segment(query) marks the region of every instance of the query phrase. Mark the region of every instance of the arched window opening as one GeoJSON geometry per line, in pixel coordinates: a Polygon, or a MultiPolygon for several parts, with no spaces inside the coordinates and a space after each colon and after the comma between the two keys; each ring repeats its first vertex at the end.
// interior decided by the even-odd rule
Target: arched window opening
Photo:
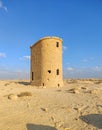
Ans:
{"type": "Polygon", "coordinates": [[[56,47],[59,47],[59,42],[56,42],[56,47]]]}
{"type": "Polygon", "coordinates": [[[48,70],[48,73],[51,73],[51,70],[48,70]]]}

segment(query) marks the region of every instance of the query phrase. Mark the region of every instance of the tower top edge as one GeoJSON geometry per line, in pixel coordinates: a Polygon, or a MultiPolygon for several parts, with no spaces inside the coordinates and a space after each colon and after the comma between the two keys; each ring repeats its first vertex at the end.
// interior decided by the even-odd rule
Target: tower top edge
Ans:
{"type": "Polygon", "coordinates": [[[44,37],[40,39],[29,47],[31,48],[37,44],[41,41],[47,39],[56,39],[61,41],[62,42],[64,41],[60,38],[55,36],[47,36],[45,37],[44,37]]]}

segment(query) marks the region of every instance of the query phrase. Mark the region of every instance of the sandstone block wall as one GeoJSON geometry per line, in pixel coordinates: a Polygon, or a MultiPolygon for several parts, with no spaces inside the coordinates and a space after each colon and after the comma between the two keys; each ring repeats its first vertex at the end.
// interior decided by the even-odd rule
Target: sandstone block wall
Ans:
{"type": "Polygon", "coordinates": [[[49,86],[53,87],[58,86],[63,86],[62,69],[62,39],[61,39],[57,37],[46,37],[41,39],[33,45],[31,47],[31,71],[30,78],[32,85],[40,86],[44,86],[48,87],[49,86]]]}

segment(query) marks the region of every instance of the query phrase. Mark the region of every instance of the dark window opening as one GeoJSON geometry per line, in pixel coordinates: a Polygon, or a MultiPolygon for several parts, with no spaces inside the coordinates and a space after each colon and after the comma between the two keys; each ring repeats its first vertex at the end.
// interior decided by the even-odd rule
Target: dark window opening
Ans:
{"type": "Polygon", "coordinates": [[[42,85],[44,86],[44,82],[42,85]]]}
{"type": "Polygon", "coordinates": [[[56,42],[56,47],[59,47],[59,42],[56,42]]]}
{"type": "Polygon", "coordinates": [[[48,73],[51,73],[51,70],[48,70],[48,73]]]}
{"type": "Polygon", "coordinates": [[[59,75],[59,69],[56,70],[56,75],[59,75]]]}
{"type": "Polygon", "coordinates": [[[34,80],[34,73],[32,71],[32,80],[34,80]]]}
{"type": "Polygon", "coordinates": [[[60,85],[61,84],[58,84],[58,88],[60,85]]]}

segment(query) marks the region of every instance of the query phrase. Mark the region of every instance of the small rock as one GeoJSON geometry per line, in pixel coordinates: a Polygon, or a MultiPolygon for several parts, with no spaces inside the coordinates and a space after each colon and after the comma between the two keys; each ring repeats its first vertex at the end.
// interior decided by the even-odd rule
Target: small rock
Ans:
{"type": "Polygon", "coordinates": [[[51,116],[52,121],[55,122],[55,117],[53,116],[51,116]]]}
{"type": "Polygon", "coordinates": [[[41,108],[42,111],[48,112],[48,109],[46,108],[41,108]]]}
{"type": "Polygon", "coordinates": [[[66,107],[68,106],[64,107],[64,106],[60,108],[62,109],[62,110],[70,112],[72,111],[72,108],[70,107],[66,107]]]}
{"type": "Polygon", "coordinates": [[[44,88],[46,88],[46,86],[41,87],[44,88]]]}
{"type": "Polygon", "coordinates": [[[10,94],[9,96],[8,94],[8,99],[13,100],[17,100],[18,96],[14,94],[10,94]]]}
{"type": "Polygon", "coordinates": [[[64,130],[70,130],[70,128],[64,128],[64,130]]]}
{"type": "Polygon", "coordinates": [[[93,94],[98,94],[98,90],[91,90],[90,93],[93,94]]]}
{"type": "Polygon", "coordinates": [[[78,95],[79,91],[78,90],[74,90],[73,93],[77,93],[78,95]]]}
{"type": "Polygon", "coordinates": [[[77,108],[73,108],[79,112],[81,111],[81,108],[75,107],[77,108]]]}
{"type": "Polygon", "coordinates": [[[78,95],[79,91],[79,90],[75,88],[71,89],[68,91],[75,94],[77,93],[78,95]]]}
{"type": "Polygon", "coordinates": [[[88,89],[85,87],[81,87],[81,89],[88,89]]]}
{"type": "Polygon", "coordinates": [[[75,118],[75,120],[80,120],[77,118],[75,118]]]}
{"type": "Polygon", "coordinates": [[[18,94],[18,97],[23,97],[28,96],[26,97],[31,96],[32,96],[32,93],[30,92],[20,92],[22,93],[18,94]]]}
{"type": "Polygon", "coordinates": [[[27,105],[27,108],[31,107],[30,106],[29,102],[27,105]]]}
{"type": "Polygon", "coordinates": [[[59,128],[63,126],[63,122],[61,121],[56,122],[54,123],[54,127],[59,128]]]}

